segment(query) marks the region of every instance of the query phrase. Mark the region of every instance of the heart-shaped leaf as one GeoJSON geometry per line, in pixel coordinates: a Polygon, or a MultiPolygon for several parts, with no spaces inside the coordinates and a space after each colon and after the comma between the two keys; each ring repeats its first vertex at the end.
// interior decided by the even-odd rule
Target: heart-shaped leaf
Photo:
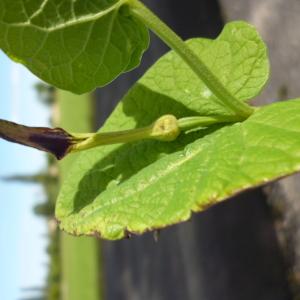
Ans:
{"type": "Polygon", "coordinates": [[[139,64],[142,53],[148,46],[148,31],[145,26],[129,14],[123,6],[128,1],[122,0],[84,0],[72,1],[36,0],[32,1],[24,0],[0,0],[0,48],[15,60],[24,64],[36,75],[52,85],[77,93],[83,93],[107,84],[120,74],[134,68],[139,64]]]}
{"type": "MultiPolygon", "coordinates": [[[[245,176],[242,169],[237,173],[237,164],[241,157],[241,153],[248,144],[241,142],[244,130],[255,136],[257,129],[250,121],[254,118],[267,118],[274,110],[270,107],[261,110],[244,123],[225,127],[213,127],[182,135],[174,142],[170,143],[147,141],[96,148],[82,153],[72,169],[68,178],[64,183],[57,203],[56,214],[61,223],[61,228],[71,233],[85,234],[100,233],[104,238],[111,239],[123,238],[127,231],[139,233],[157,228],[161,228],[187,219],[192,210],[197,211],[226,197],[252,185],[281,176],[285,172],[292,172],[294,165],[288,162],[289,167],[281,163],[282,167],[261,176],[251,175],[245,176]],[[228,180],[233,179],[231,187],[228,180]],[[229,167],[231,160],[234,165],[229,167]]],[[[198,115],[216,115],[225,116],[231,113],[227,108],[220,104],[210,91],[193,73],[175,53],[170,52],[159,60],[134,86],[115,110],[101,131],[112,131],[129,129],[148,125],[160,116],[166,114],[174,114],[177,118],[198,115]]],[[[241,101],[254,97],[258,94],[268,78],[268,63],[265,46],[253,27],[243,22],[234,22],[227,25],[217,40],[195,39],[188,42],[189,46],[199,55],[229,90],[241,101]]],[[[253,154],[249,149],[249,157],[243,157],[243,168],[253,158],[253,154]]],[[[281,124],[284,109],[275,121],[281,124]]],[[[274,140],[278,142],[278,137],[274,135],[274,140]]]]}

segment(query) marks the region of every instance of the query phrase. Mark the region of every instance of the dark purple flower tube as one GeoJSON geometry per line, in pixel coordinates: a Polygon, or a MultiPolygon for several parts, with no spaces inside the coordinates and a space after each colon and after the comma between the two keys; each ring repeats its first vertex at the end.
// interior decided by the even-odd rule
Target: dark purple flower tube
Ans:
{"type": "Polygon", "coordinates": [[[43,127],[30,127],[21,125],[11,122],[0,119],[0,137],[11,142],[17,143],[51,153],[58,159],[62,159],[68,153],[72,146],[76,142],[75,138],[64,130],[60,128],[54,128],[54,129],[43,127]]]}

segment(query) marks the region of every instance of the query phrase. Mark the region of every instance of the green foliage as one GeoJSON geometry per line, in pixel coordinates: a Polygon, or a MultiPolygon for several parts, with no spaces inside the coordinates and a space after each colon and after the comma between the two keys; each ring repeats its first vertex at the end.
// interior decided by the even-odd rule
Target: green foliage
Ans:
{"type": "Polygon", "coordinates": [[[58,87],[78,93],[83,93],[104,85],[111,81],[120,74],[134,68],[139,64],[142,53],[148,46],[148,32],[143,24],[128,14],[126,9],[120,9],[126,0],[101,0],[55,1],[32,0],[28,1],[20,0],[0,0],[0,48],[16,61],[21,62],[29,68],[32,72],[45,81],[58,87]]]}
{"type": "MultiPolygon", "coordinates": [[[[173,142],[167,143],[150,140],[91,149],[79,156],[62,188],[56,208],[56,214],[62,229],[74,234],[96,234],[108,239],[118,239],[126,236],[128,232],[138,233],[161,228],[188,219],[192,212],[198,212],[241,191],[292,173],[300,170],[300,122],[300,99],[254,109],[246,102],[258,95],[269,77],[269,66],[266,47],[255,29],[249,24],[242,22],[229,23],[216,40],[193,39],[185,43],[138,0],[56,1],[28,0],[0,0],[0,47],[14,59],[24,64],[41,78],[57,86],[78,93],[82,93],[106,84],[120,74],[137,66],[143,52],[148,46],[148,26],[174,50],[163,57],[135,84],[115,110],[100,132],[113,132],[105,135],[85,134],[68,134],[70,152],[86,149],[109,136],[119,143],[146,137],[142,128],[147,126],[163,115],[171,115],[176,128],[182,118],[197,119],[202,118],[202,127],[186,125],[183,133],[173,142]],[[116,132],[121,129],[130,131],[116,132]]],[[[32,140],[36,137],[34,129],[0,120],[0,137],[33,146],[32,140]],[[24,134],[19,136],[20,127],[24,134]]],[[[49,140],[39,131],[39,139],[35,140],[38,149],[44,149],[49,140]]],[[[165,129],[163,124],[160,133],[165,129]]]]}
{"type": "Polygon", "coordinates": [[[92,168],[83,172],[84,176],[77,183],[78,188],[74,191],[74,181],[78,180],[79,170],[87,167],[84,162],[90,165],[89,159],[94,159],[96,150],[82,155],[77,167],[73,171],[63,188],[57,213],[62,222],[61,227],[69,232],[76,234],[91,234],[98,232],[105,238],[112,239],[123,238],[127,231],[137,233],[141,233],[147,230],[164,227],[188,219],[192,212],[200,211],[215,203],[227,198],[243,190],[292,173],[300,170],[300,142],[299,138],[300,130],[300,100],[292,100],[288,102],[282,102],[262,108],[244,122],[224,127],[207,134],[202,138],[190,143],[184,147],[178,147],[177,151],[161,158],[145,167],[145,161],[149,161],[155,154],[159,157],[158,147],[153,144],[141,143],[137,145],[128,146],[126,151],[118,149],[94,163],[92,168]],[[84,202],[89,200],[84,207],[80,207],[84,202]]]}
{"type": "MultiPolygon", "coordinates": [[[[203,39],[192,39],[186,42],[197,56],[202,58],[210,69],[237,99],[243,101],[251,99],[259,93],[268,79],[269,75],[269,65],[266,47],[254,27],[244,22],[233,22],[226,25],[219,37],[215,40],[203,39]]],[[[232,111],[227,107],[218,99],[214,95],[207,87],[175,52],[171,51],[157,62],[138,83],[152,92],[146,93],[148,103],[148,107],[144,108],[143,114],[149,111],[152,103],[158,99],[162,100],[162,96],[166,97],[175,102],[183,104],[187,109],[191,110],[188,114],[176,111],[176,116],[206,115],[223,116],[232,115],[232,111]]],[[[135,102],[147,102],[142,100],[144,94],[138,95],[134,94],[135,102]]],[[[166,110],[166,112],[175,113],[171,110],[166,110]]],[[[164,107],[164,102],[160,101],[164,107]]]]}
{"type": "MultiPolygon", "coordinates": [[[[187,159],[186,153],[203,143],[211,136],[220,134],[216,127],[180,136],[174,143],[146,141],[120,146],[112,146],[90,150],[80,156],[63,186],[58,200],[56,212],[58,218],[62,221],[61,228],[69,232],[78,234],[99,232],[104,238],[114,239],[124,237],[124,230],[138,232],[158,228],[184,220],[188,217],[199,196],[199,191],[196,192],[201,176],[196,174],[201,166],[209,157],[199,154],[193,159],[187,159]],[[187,177],[185,195],[184,188],[179,193],[180,181],[187,177]],[[181,167],[173,172],[168,171],[168,176],[160,175],[165,170],[173,169],[172,165],[181,167]],[[182,164],[182,159],[189,162],[187,169],[182,164]],[[156,183],[144,189],[153,179],[156,183]],[[188,174],[192,174],[193,182],[188,174]],[[196,145],[192,144],[197,138],[196,145]],[[174,197],[177,193],[181,197],[174,197]],[[193,192],[188,191],[191,187],[193,192]],[[169,188],[165,189],[168,183],[169,188]]],[[[134,86],[119,105],[101,131],[114,131],[120,129],[138,128],[149,124],[163,114],[170,113],[179,118],[194,115],[219,115],[225,117],[232,113],[216,100],[212,101],[213,95],[174,52],[170,52],[159,60],[134,86]]],[[[268,63],[264,44],[253,27],[243,22],[235,22],[227,25],[217,40],[195,39],[188,41],[189,46],[199,56],[204,57],[208,65],[238,99],[245,100],[258,94],[268,77],[268,63]],[[234,76],[239,79],[235,86],[232,80],[234,76]],[[244,45],[251,49],[244,50],[244,45]]],[[[207,206],[211,198],[205,198],[200,201],[207,206]]],[[[237,190],[232,189],[232,194],[237,190]]]]}
{"type": "Polygon", "coordinates": [[[53,202],[47,201],[47,202],[36,204],[34,207],[34,213],[39,216],[48,217],[52,217],[54,214],[54,208],[55,210],[54,204],[53,202]]]}
{"type": "Polygon", "coordinates": [[[34,86],[37,93],[38,99],[44,104],[48,106],[50,106],[54,105],[55,101],[55,88],[42,82],[39,82],[34,85],[34,86]]]}

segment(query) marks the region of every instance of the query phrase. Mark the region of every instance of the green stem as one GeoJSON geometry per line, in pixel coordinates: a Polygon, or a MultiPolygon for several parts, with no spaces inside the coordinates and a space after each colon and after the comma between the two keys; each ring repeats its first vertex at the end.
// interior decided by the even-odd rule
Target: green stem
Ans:
{"type": "Polygon", "coordinates": [[[157,119],[152,125],[141,128],[116,132],[96,133],[73,133],[71,134],[60,128],[29,127],[0,119],[0,137],[9,141],[21,144],[51,153],[59,159],[70,153],[84,150],[104,145],[133,142],[145,139],[153,139],[161,141],[174,141],[179,135],[182,132],[201,127],[205,127],[217,123],[235,122],[238,120],[234,116],[225,118],[202,116],[188,117],[177,120],[175,116],[171,115],[165,115],[157,119]]]}
{"type": "Polygon", "coordinates": [[[172,49],[184,60],[195,73],[208,87],[214,94],[219,99],[238,116],[244,119],[250,116],[253,112],[253,108],[245,103],[235,98],[223,85],[220,81],[210,70],[201,59],[201,58],[194,53],[174,31],[173,31],[150,10],[138,0],[127,0],[130,7],[131,13],[143,23],[158,36],[172,49]]]}
{"type": "MultiPolygon", "coordinates": [[[[99,133],[91,134],[89,133],[85,135],[86,139],[75,144],[71,146],[70,152],[75,152],[84,150],[104,145],[116,144],[121,143],[125,143],[147,139],[153,139],[163,141],[172,141],[176,139],[180,133],[180,129],[178,126],[178,122],[176,118],[172,115],[164,115],[158,119],[151,125],[146,127],[129,130],[115,132],[99,133]]],[[[82,139],[84,134],[72,134],[75,140],[82,139]]]]}
{"type": "MultiPolygon", "coordinates": [[[[92,148],[99,146],[106,145],[122,143],[126,143],[136,141],[147,138],[149,134],[149,128],[148,127],[144,128],[140,128],[132,130],[122,131],[111,132],[103,133],[87,134],[87,139],[81,142],[73,145],[71,152],[75,152],[84,150],[92,148]]],[[[76,137],[76,134],[72,134],[76,137]]]]}
{"type": "Polygon", "coordinates": [[[153,139],[163,141],[174,141],[182,131],[183,132],[201,127],[207,127],[213,124],[222,123],[230,123],[238,121],[236,117],[229,118],[227,117],[223,119],[219,117],[215,117],[199,116],[182,118],[178,120],[172,115],[164,115],[158,119],[151,125],[146,127],[123,131],[102,133],[72,134],[73,138],[78,142],[73,144],[68,152],[76,152],[100,146],[114,144],[125,143],[147,139],[153,139]]]}
{"type": "Polygon", "coordinates": [[[190,117],[182,118],[178,120],[178,125],[181,131],[187,131],[193,129],[195,129],[201,127],[207,127],[214,124],[223,123],[233,123],[238,121],[239,120],[235,117],[229,118],[228,117],[224,118],[217,117],[203,116],[197,116],[193,117],[190,117]]]}

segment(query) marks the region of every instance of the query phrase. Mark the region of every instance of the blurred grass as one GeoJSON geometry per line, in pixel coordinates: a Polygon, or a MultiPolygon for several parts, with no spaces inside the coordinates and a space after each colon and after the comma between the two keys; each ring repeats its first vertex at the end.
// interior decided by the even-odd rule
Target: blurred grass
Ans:
{"type": "MultiPolygon", "coordinates": [[[[99,243],[95,238],[85,237],[74,237],[61,232],[62,269],[62,300],[97,300],[102,299],[101,270],[99,260],[99,243]]],[[[78,96],[65,91],[58,90],[56,96],[58,108],[57,112],[60,116],[56,116],[58,121],[57,125],[71,132],[89,132],[92,130],[93,118],[93,105],[91,96],[87,94],[78,96]]],[[[78,154],[67,156],[63,161],[61,161],[60,166],[61,178],[64,179],[78,154]]]]}

